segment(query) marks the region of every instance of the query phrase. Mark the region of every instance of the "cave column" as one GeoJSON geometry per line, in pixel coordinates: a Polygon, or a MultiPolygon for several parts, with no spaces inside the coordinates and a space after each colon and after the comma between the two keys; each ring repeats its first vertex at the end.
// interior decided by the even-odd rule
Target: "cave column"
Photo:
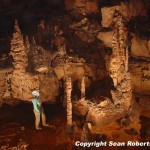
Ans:
{"type": "Polygon", "coordinates": [[[81,100],[85,100],[85,76],[83,76],[81,82],[81,100]]]}
{"type": "Polygon", "coordinates": [[[66,89],[67,103],[67,125],[68,127],[72,127],[72,109],[71,94],[72,88],[71,77],[67,77],[66,82],[66,89]]]}
{"type": "Polygon", "coordinates": [[[114,15],[113,21],[114,23],[113,33],[112,42],[112,54],[110,58],[109,72],[111,77],[113,81],[115,90],[111,90],[112,99],[113,99],[115,105],[119,104],[123,105],[125,110],[128,111],[132,104],[132,96],[131,79],[130,74],[128,70],[128,47],[127,43],[128,33],[125,24],[126,24],[126,20],[117,10],[114,15]]]}

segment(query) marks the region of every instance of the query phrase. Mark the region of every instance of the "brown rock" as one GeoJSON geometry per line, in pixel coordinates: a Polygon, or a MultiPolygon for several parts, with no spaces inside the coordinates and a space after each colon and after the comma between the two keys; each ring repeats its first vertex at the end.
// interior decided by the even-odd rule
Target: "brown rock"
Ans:
{"type": "Polygon", "coordinates": [[[98,33],[97,38],[101,40],[107,47],[112,47],[112,40],[113,32],[99,32],[99,35],[98,33]]]}
{"type": "Polygon", "coordinates": [[[76,115],[80,116],[85,117],[89,109],[88,106],[87,106],[81,102],[82,103],[78,102],[74,102],[73,105],[73,111],[76,115]]]}
{"type": "Polygon", "coordinates": [[[101,9],[102,15],[102,26],[105,27],[109,27],[112,23],[113,16],[116,8],[116,6],[112,7],[105,7],[101,9]]]}
{"type": "Polygon", "coordinates": [[[41,96],[40,96],[42,101],[49,101],[51,103],[55,103],[56,97],[58,96],[59,88],[59,84],[58,80],[55,76],[47,77],[49,76],[40,75],[39,78],[40,78],[39,81],[40,92],[41,96]]]}
{"type": "Polygon", "coordinates": [[[144,40],[140,39],[134,35],[133,39],[131,41],[132,45],[131,43],[131,52],[133,56],[139,56],[150,57],[150,49],[148,45],[149,45],[149,41],[148,40],[144,40]]]}

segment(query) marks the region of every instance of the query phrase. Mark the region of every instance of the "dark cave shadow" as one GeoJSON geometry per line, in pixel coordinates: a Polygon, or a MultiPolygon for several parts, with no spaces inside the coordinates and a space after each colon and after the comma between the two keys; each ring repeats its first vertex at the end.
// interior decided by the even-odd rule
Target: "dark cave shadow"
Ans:
{"type": "MultiPolygon", "coordinates": [[[[33,104],[29,102],[25,102],[23,101],[18,105],[13,107],[6,104],[3,105],[0,109],[0,124],[2,125],[12,123],[18,123],[24,126],[29,128],[32,127],[34,128],[35,117],[34,115],[33,108],[33,104]]],[[[50,122],[55,116],[64,111],[62,104],[59,104],[61,105],[42,103],[47,120],[47,122],[50,122]]]]}
{"type": "Polygon", "coordinates": [[[140,121],[141,125],[140,134],[143,139],[144,139],[148,138],[150,141],[150,118],[148,118],[144,116],[140,116],[140,121]]]}
{"type": "Polygon", "coordinates": [[[112,102],[112,98],[110,90],[114,89],[113,82],[111,78],[107,76],[108,77],[106,77],[103,79],[98,81],[92,82],[93,83],[89,86],[91,87],[86,88],[86,95],[88,99],[91,99],[95,97],[99,97],[101,96],[108,97],[112,102]]]}

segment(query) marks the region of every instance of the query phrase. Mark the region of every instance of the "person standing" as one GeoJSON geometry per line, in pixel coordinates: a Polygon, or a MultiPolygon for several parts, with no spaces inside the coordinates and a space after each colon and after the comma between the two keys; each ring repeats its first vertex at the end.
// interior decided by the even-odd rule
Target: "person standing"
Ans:
{"type": "Polygon", "coordinates": [[[37,130],[41,130],[40,126],[40,122],[42,118],[42,125],[46,127],[50,127],[49,126],[46,122],[46,117],[43,109],[42,104],[40,100],[40,94],[38,90],[34,90],[32,93],[33,97],[34,97],[32,101],[33,105],[34,110],[33,108],[33,110],[35,115],[35,127],[37,130]]]}

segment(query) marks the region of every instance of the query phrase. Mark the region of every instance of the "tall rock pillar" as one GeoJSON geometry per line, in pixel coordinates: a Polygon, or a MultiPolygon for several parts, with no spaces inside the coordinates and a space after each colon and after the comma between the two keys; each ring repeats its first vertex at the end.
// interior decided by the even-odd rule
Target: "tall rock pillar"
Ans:
{"type": "Polygon", "coordinates": [[[114,15],[113,21],[114,21],[113,37],[112,40],[112,54],[110,58],[110,62],[108,70],[113,81],[115,89],[111,91],[113,102],[114,100],[114,104],[123,104],[125,109],[127,111],[132,104],[132,92],[131,83],[130,74],[128,71],[128,52],[127,37],[128,35],[127,30],[125,26],[126,21],[119,12],[116,11],[114,15]]]}
{"type": "Polygon", "coordinates": [[[33,75],[29,73],[27,73],[26,68],[28,66],[28,62],[27,49],[24,44],[23,36],[21,33],[17,20],[15,20],[14,31],[11,42],[11,50],[10,54],[12,55],[13,59],[13,69],[11,81],[12,95],[13,98],[28,100],[33,97],[32,96],[31,93],[33,89],[39,88],[39,84],[38,77],[33,75]]]}

